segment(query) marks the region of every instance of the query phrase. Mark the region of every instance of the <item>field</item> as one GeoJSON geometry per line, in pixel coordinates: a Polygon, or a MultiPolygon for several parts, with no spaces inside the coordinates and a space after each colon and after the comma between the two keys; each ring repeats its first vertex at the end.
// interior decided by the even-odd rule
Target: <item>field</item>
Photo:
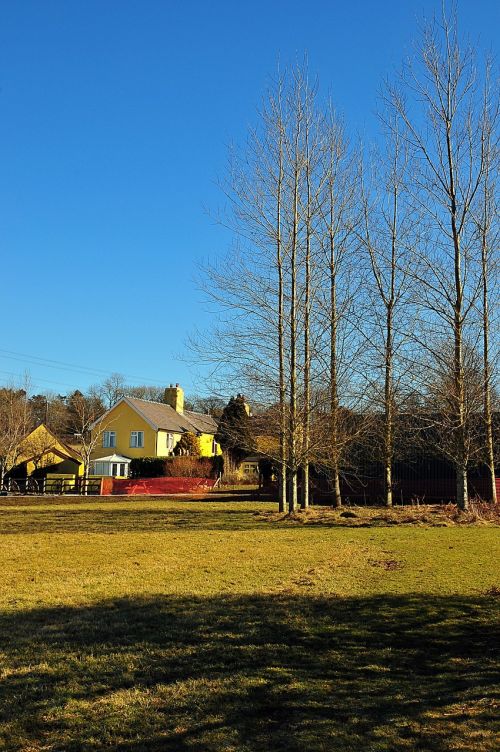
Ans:
{"type": "Polygon", "coordinates": [[[164,499],[0,501],[0,676],[0,749],[29,752],[90,750],[227,752],[280,751],[287,752],[492,751],[499,747],[495,691],[499,582],[499,527],[483,521],[468,525],[434,522],[431,512],[398,525],[374,512],[356,512],[356,519],[312,512],[308,518],[280,519],[273,505],[261,502],[164,500],[164,499]]]}

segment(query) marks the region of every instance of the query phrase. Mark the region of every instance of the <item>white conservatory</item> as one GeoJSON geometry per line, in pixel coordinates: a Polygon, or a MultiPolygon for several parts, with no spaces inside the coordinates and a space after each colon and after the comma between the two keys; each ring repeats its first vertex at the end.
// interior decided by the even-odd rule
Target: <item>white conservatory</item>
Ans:
{"type": "Polygon", "coordinates": [[[103,457],[102,457],[92,462],[91,470],[91,474],[95,476],[114,477],[129,477],[129,465],[131,461],[131,458],[115,454],[103,457]]]}

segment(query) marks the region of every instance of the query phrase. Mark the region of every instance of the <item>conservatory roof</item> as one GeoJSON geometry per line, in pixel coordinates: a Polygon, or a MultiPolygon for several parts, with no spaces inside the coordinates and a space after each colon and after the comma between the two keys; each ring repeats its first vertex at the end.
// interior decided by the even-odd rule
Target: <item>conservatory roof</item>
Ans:
{"type": "Polygon", "coordinates": [[[93,462],[99,462],[120,463],[129,463],[131,460],[131,458],[120,455],[114,454],[109,456],[94,458],[93,462]]]}

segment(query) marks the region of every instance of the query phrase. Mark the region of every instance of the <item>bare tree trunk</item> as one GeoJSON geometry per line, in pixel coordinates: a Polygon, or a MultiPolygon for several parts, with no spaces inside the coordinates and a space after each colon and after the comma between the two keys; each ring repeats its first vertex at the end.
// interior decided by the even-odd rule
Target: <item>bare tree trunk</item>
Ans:
{"type": "Polygon", "coordinates": [[[88,491],[89,469],[89,462],[85,460],[83,479],[83,487],[82,491],[83,495],[88,495],[88,491]]]}
{"type": "Polygon", "coordinates": [[[293,177],[292,194],[292,221],[290,263],[290,396],[289,423],[289,461],[290,483],[289,512],[294,513],[298,507],[297,444],[298,416],[297,404],[298,396],[297,365],[298,343],[297,327],[298,321],[297,291],[298,275],[299,216],[299,194],[301,165],[300,146],[302,119],[302,110],[300,81],[297,81],[294,96],[295,105],[292,162],[293,177]]]}
{"type": "Polygon", "coordinates": [[[289,453],[290,473],[290,487],[289,512],[294,512],[298,506],[297,461],[297,252],[298,230],[298,191],[299,177],[297,159],[298,161],[298,131],[296,137],[295,156],[296,162],[294,172],[293,224],[291,251],[291,262],[290,317],[290,396],[289,435],[290,449],[289,453]]]}
{"type": "Polygon", "coordinates": [[[393,206],[391,236],[390,288],[389,297],[385,298],[386,310],[385,376],[384,400],[385,406],[385,439],[384,443],[385,483],[385,503],[387,507],[392,507],[393,503],[392,475],[394,419],[394,389],[393,366],[393,326],[394,308],[396,300],[397,229],[398,211],[398,181],[397,176],[398,144],[396,144],[395,159],[394,183],[392,187],[393,191],[393,206]]]}
{"type": "Polygon", "coordinates": [[[333,460],[334,500],[334,504],[337,508],[342,506],[339,471],[339,444],[338,415],[339,405],[337,381],[337,324],[337,277],[336,254],[334,229],[335,198],[333,194],[333,186],[330,186],[330,235],[329,239],[330,255],[329,265],[330,277],[330,369],[329,377],[330,389],[331,440],[333,460]]]}
{"type": "Polygon", "coordinates": [[[487,259],[483,241],[482,258],[483,298],[483,385],[484,411],[484,420],[486,436],[486,442],[487,462],[489,474],[491,501],[497,504],[496,479],[494,450],[493,427],[491,400],[491,377],[489,353],[489,317],[488,294],[488,282],[487,259]]]}
{"type": "Polygon", "coordinates": [[[310,412],[311,390],[310,378],[311,374],[310,330],[311,306],[311,216],[312,212],[311,197],[311,157],[309,147],[309,139],[308,124],[306,124],[306,235],[305,268],[304,333],[304,384],[303,407],[303,454],[301,508],[306,510],[309,506],[310,434],[310,412]]]}
{"type": "Polygon", "coordinates": [[[340,483],[340,475],[338,461],[334,460],[333,476],[334,482],[334,493],[335,507],[342,507],[342,499],[340,483]]]}
{"type": "Polygon", "coordinates": [[[467,476],[468,458],[466,423],[466,410],[463,347],[463,293],[462,270],[462,256],[460,242],[460,236],[457,225],[457,210],[454,161],[449,130],[451,125],[448,123],[446,138],[449,173],[450,218],[454,249],[454,268],[455,292],[453,333],[454,337],[454,379],[457,421],[457,437],[458,445],[456,469],[457,475],[457,505],[463,511],[467,510],[469,505],[467,476]]]}
{"type": "Polygon", "coordinates": [[[394,419],[393,408],[393,370],[392,347],[392,324],[393,308],[391,304],[387,309],[386,351],[384,403],[385,401],[385,425],[384,448],[384,461],[385,467],[384,471],[385,483],[385,503],[387,507],[392,507],[393,503],[392,474],[393,446],[393,423],[394,419]]]}
{"type": "Polygon", "coordinates": [[[283,125],[281,121],[281,110],[280,112],[279,132],[278,141],[278,156],[279,164],[278,168],[276,234],[276,241],[278,281],[278,331],[279,385],[279,466],[278,489],[279,511],[285,513],[287,506],[287,434],[285,409],[286,405],[285,360],[284,327],[284,289],[283,266],[282,233],[281,227],[282,217],[283,163],[283,125]]]}
{"type": "Polygon", "coordinates": [[[481,216],[478,227],[481,240],[481,267],[482,303],[483,377],[483,408],[485,432],[486,454],[486,460],[488,469],[491,501],[496,505],[497,501],[492,411],[491,402],[491,375],[490,352],[490,319],[489,302],[490,258],[489,237],[494,206],[494,184],[491,179],[492,155],[492,124],[488,111],[488,87],[486,92],[482,126],[484,130],[483,140],[486,155],[485,160],[485,171],[482,189],[482,199],[481,216]]]}
{"type": "Polygon", "coordinates": [[[408,260],[404,250],[402,219],[406,215],[400,207],[400,198],[403,191],[407,158],[401,135],[393,122],[392,131],[385,148],[388,158],[381,173],[377,165],[375,172],[376,184],[376,211],[369,210],[369,195],[364,195],[365,232],[363,241],[368,251],[373,280],[373,286],[381,305],[381,312],[375,315],[381,340],[380,350],[384,366],[382,453],[384,493],[385,505],[390,508],[393,504],[393,476],[395,409],[395,360],[398,344],[396,340],[395,325],[397,317],[401,329],[402,309],[408,309],[408,300],[402,306],[402,299],[407,290],[408,260]]]}
{"type": "Polygon", "coordinates": [[[326,440],[322,448],[323,462],[329,469],[334,498],[334,506],[339,507],[343,504],[340,477],[348,446],[353,439],[355,431],[344,419],[353,406],[341,405],[340,390],[346,404],[354,395],[347,389],[355,384],[350,379],[354,372],[353,364],[357,356],[353,349],[346,355],[346,342],[352,338],[346,334],[348,321],[352,318],[354,293],[352,285],[354,264],[354,256],[350,255],[356,227],[359,220],[357,206],[359,195],[358,173],[355,167],[357,156],[352,153],[344,136],[343,126],[330,107],[326,114],[324,125],[323,189],[320,209],[324,276],[325,281],[322,293],[324,309],[324,363],[328,411],[325,416],[326,440]]]}

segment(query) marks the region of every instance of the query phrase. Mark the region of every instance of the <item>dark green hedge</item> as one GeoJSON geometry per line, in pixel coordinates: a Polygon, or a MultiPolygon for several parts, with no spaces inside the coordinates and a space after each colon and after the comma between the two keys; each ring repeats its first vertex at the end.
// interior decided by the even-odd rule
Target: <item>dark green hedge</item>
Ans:
{"type": "Polygon", "coordinates": [[[165,459],[154,457],[145,457],[141,458],[135,458],[130,461],[130,477],[135,478],[162,477],[166,475],[165,459]]]}

